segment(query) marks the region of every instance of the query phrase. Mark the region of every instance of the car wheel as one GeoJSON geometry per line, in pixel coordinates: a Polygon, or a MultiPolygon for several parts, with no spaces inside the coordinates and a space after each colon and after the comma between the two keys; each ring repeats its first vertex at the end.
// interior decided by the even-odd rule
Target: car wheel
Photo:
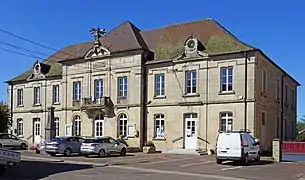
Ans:
{"type": "Polygon", "coordinates": [[[258,162],[260,161],[260,152],[258,152],[257,159],[256,157],[255,161],[258,162]]]}
{"type": "Polygon", "coordinates": [[[64,152],[64,156],[71,156],[71,149],[70,148],[66,148],[64,152]]]}
{"type": "Polygon", "coordinates": [[[120,153],[121,156],[126,156],[126,148],[122,148],[121,152],[120,153]]]}
{"type": "Polygon", "coordinates": [[[25,150],[26,148],[26,144],[24,143],[23,142],[20,146],[21,151],[22,150],[25,150]]]}
{"type": "Polygon", "coordinates": [[[243,160],[243,165],[246,166],[248,165],[249,161],[249,159],[248,154],[245,154],[243,160]]]}
{"type": "Polygon", "coordinates": [[[101,149],[98,154],[99,157],[103,157],[106,156],[105,150],[103,149],[101,149]]]}
{"type": "Polygon", "coordinates": [[[218,164],[222,164],[222,160],[218,159],[216,159],[216,163],[218,164]]]}

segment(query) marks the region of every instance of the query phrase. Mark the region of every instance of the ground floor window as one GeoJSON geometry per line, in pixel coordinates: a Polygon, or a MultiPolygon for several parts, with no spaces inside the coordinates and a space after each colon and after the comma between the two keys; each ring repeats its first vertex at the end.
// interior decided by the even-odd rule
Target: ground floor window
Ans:
{"type": "Polygon", "coordinates": [[[40,119],[38,118],[34,118],[34,135],[36,136],[40,136],[41,134],[41,126],[40,119]]]}
{"type": "Polygon", "coordinates": [[[164,116],[163,114],[157,114],[159,115],[155,115],[155,138],[164,138],[165,127],[164,116]]]}
{"type": "Polygon", "coordinates": [[[59,135],[59,134],[60,128],[59,130],[60,124],[58,116],[57,118],[56,116],[54,121],[55,127],[55,136],[58,137],[59,135]]]}
{"type": "Polygon", "coordinates": [[[220,113],[220,130],[223,131],[232,131],[233,129],[233,113],[231,112],[224,112],[220,113]]]}
{"type": "Polygon", "coordinates": [[[95,120],[95,137],[99,137],[103,136],[104,117],[103,114],[97,114],[94,120],[95,120]]]}
{"type": "Polygon", "coordinates": [[[23,136],[24,135],[23,132],[23,119],[19,118],[21,119],[17,119],[17,136],[23,136]]]}
{"type": "Polygon", "coordinates": [[[73,135],[76,136],[81,136],[81,117],[78,115],[77,114],[74,118],[73,123],[73,135]]]}
{"type": "Polygon", "coordinates": [[[126,114],[120,114],[118,120],[118,135],[121,136],[126,137],[127,135],[127,129],[128,119],[126,114]]]}

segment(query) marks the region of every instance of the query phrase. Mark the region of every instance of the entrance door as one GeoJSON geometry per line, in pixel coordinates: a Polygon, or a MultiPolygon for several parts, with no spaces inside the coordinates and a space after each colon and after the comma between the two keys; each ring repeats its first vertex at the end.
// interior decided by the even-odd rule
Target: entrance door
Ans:
{"type": "Polygon", "coordinates": [[[41,134],[41,123],[39,118],[35,118],[34,121],[34,143],[36,144],[40,144],[41,142],[41,136],[40,138],[41,134]]]}
{"type": "Polygon", "coordinates": [[[104,134],[104,118],[103,114],[97,114],[95,117],[94,124],[94,128],[95,128],[94,130],[95,134],[94,132],[95,137],[102,137],[104,134]]]}
{"type": "Polygon", "coordinates": [[[197,140],[196,133],[197,135],[196,128],[196,123],[197,119],[192,117],[188,118],[186,118],[185,121],[185,149],[196,149],[197,144],[197,140]]]}

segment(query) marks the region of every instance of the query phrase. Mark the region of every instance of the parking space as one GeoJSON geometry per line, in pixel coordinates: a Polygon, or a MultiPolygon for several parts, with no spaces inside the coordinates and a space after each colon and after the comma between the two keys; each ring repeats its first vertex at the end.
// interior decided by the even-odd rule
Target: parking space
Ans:
{"type": "Polygon", "coordinates": [[[28,158],[53,161],[59,163],[84,164],[90,164],[97,167],[114,168],[118,168],[123,170],[142,171],[140,170],[147,171],[151,170],[153,172],[157,171],[164,172],[175,172],[196,174],[213,176],[215,175],[225,177],[233,177],[243,179],[253,179],[257,180],[264,179],[281,179],[286,180],[301,176],[304,172],[305,166],[304,164],[289,163],[274,163],[271,161],[263,160],[259,163],[253,163],[248,166],[242,166],[228,162],[226,162],[221,165],[216,164],[215,157],[211,156],[182,155],[160,154],[147,154],[139,153],[129,154],[126,156],[115,156],[99,158],[95,157],[87,158],[78,156],[70,157],[51,157],[48,155],[38,155],[31,153],[25,154],[22,156],[25,160],[28,158]]]}

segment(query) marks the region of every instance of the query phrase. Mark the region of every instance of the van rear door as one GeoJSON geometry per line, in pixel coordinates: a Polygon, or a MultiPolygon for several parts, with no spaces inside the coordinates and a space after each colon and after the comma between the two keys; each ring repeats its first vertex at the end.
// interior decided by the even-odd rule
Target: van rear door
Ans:
{"type": "Polygon", "coordinates": [[[217,156],[232,157],[241,157],[241,135],[238,133],[220,133],[218,137],[217,144],[217,156]]]}

